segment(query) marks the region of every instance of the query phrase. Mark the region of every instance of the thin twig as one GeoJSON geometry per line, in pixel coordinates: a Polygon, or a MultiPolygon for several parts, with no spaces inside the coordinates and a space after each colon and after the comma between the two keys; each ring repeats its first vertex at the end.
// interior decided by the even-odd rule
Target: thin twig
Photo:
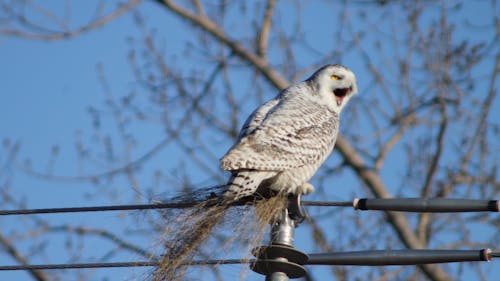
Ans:
{"type": "Polygon", "coordinates": [[[265,10],[264,17],[261,28],[257,36],[257,54],[266,61],[267,59],[267,53],[270,31],[272,23],[273,11],[274,13],[275,0],[268,0],[266,6],[265,10]]]}
{"type": "Polygon", "coordinates": [[[0,29],[0,34],[4,34],[12,36],[37,39],[48,40],[67,39],[79,35],[83,33],[103,26],[112,20],[120,16],[134,7],[139,4],[143,0],[132,0],[120,6],[119,8],[105,16],[102,17],[86,25],[72,30],[60,32],[54,32],[46,34],[38,33],[32,33],[21,30],[15,29],[0,29]]]}

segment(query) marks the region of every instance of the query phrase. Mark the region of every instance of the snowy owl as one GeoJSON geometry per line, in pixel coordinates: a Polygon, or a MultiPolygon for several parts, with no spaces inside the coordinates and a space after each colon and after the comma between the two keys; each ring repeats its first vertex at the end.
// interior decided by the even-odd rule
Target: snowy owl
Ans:
{"type": "Polygon", "coordinates": [[[262,105],[251,114],[244,124],[234,145],[222,158],[220,163],[221,169],[230,171],[232,174],[223,197],[228,200],[237,200],[243,197],[251,195],[262,188],[290,194],[307,194],[315,190],[308,181],[333,150],[339,129],[339,114],[353,95],[357,93],[357,86],[355,76],[348,68],[340,65],[326,65],[318,70],[309,78],[282,91],[278,96],[262,105]]]}

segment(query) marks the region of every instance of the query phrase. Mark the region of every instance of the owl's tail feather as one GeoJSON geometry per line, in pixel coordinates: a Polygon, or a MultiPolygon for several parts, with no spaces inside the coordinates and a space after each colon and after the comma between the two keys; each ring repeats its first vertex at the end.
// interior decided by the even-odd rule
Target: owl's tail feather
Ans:
{"type": "Polygon", "coordinates": [[[228,182],[226,190],[223,194],[223,198],[228,201],[237,201],[243,198],[250,196],[255,196],[260,184],[265,180],[271,177],[276,174],[276,172],[266,171],[242,170],[232,175],[232,176],[228,182]]]}

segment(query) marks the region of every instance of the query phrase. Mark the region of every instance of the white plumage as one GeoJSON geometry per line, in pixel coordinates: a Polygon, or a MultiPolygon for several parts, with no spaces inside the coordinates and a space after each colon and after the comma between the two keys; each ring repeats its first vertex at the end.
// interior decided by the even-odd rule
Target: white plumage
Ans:
{"type": "Polygon", "coordinates": [[[230,200],[235,200],[254,194],[258,188],[267,188],[280,192],[299,194],[306,194],[313,191],[313,186],[307,182],[330,154],[333,149],[339,129],[339,114],[351,97],[357,93],[357,88],[355,76],[349,69],[340,65],[326,65],[318,70],[308,79],[284,90],[275,98],[265,103],[255,110],[249,117],[241,130],[237,141],[221,160],[221,168],[232,172],[224,197],[230,200]]]}

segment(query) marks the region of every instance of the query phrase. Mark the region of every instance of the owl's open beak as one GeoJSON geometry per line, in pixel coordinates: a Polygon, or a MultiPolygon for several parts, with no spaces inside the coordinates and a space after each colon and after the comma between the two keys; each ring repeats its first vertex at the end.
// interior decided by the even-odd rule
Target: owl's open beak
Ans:
{"type": "Polygon", "coordinates": [[[352,91],[352,87],[348,87],[350,88],[338,88],[334,90],[333,91],[334,94],[336,99],[337,106],[339,106],[342,104],[343,100],[347,94],[351,91],[352,91]]]}

